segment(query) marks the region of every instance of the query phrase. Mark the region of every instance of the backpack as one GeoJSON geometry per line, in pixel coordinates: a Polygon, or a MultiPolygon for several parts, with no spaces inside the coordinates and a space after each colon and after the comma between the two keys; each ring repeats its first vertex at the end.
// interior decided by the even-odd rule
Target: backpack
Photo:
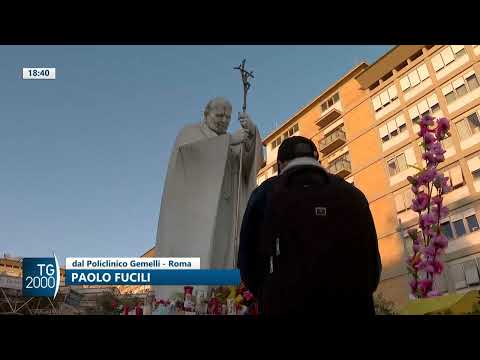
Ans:
{"type": "Polygon", "coordinates": [[[320,295],[324,300],[328,298],[334,302],[340,298],[364,292],[366,285],[368,273],[365,269],[366,251],[362,237],[366,236],[362,222],[363,200],[359,201],[358,190],[341,178],[327,173],[323,168],[312,166],[301,166],[290,169],[275,180],[272,190],[268,195],[264,221],[262,227],[257,257],[263,265],[263,284],[260,296],[261,311],[266,314],[278,314],[293,313],[297,310],[312,306],[312,300],[320,295]]]}

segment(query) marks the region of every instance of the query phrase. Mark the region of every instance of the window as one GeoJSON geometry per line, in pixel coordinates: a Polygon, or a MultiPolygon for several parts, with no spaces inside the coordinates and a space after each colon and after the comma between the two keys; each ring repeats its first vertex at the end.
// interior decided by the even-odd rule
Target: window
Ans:
{"type": "Polygon", "coordinates": [[[442,146],[445,150],[451,147],[453,147],[453,140],[451,136],[450,136],[440,141],[442,146]]]}
{"type": "Polygon", "coordinates": [[[430,77],[429,74],[428,69],[426,64],[422,64],[422,65],[412,71],[402,78],[400,79],[400,83],[402,91],[407,92],[411,89],[422,83],[422,82],[430,77]]]}
{"type": "Polygon", "coordinates": [[[456,88],[456,91],[459,97],[466,95],[468,93],[465,83],[461,83],[463,84],[460,84],[458,88],[456,88]]]}
{"type": "Polygon", "coordinates": [[[386,81],[393,76],[393,72],[391,71],[385,75],[381,78],[383,80],[381,81],[386,81]]]}
{"type": "Polygon", "coordinates": [[[478,284],[479,284],[480,280],[476,262],[474,259],[473,259],[463,263],[463,268],[465,275],[465,279],[468,286],[474,286],[478,284]]]}
{"type": "Polygon", "coordinates": [[[398,72],[409,64],[408,63],[407,61],[404,61],[398,65],[396,65],[398,66],[394,69],[398,72]]]}
{"type": "Polygon", "coordinates": [[[407,169],[407,163],[405,154],[401,154],[388,162],[388,167],[390,176],[393,176],[407,169]]]}
{"type": "Polygon", "coordinates": [[[458,188],[464,185],[464,181],[462,172],[461,167],[458,165],[444,171],[444,176],[449,177],[449,180],[450,186],[454,189],[458,188]]]}
{"type": "Polygon", "coordinates": [[[398,98],[397,90],[395,85],[392,85],[387,89],[382,92],[378,95],[373,98],[372,97],[372,101],[375,112],[378,112],[389,105],[398,98]]]}
{"type": "Polygon", "coordinates": [[[472,70],[463,75],[462,77],[458,78],[452,82],[442,88],[442,92],[446,98],[447,104],[450,104],[459,98],[462,97],[477,88],[478,88],[479,84],[478,80],[474,71],[472,70]]]}
{"type": "Polygon", "coordinates": [[[474,180],[479,180],[480,178],[480,169],[478,169],[472,172],[472,177],[473,175],[474,180]]]}
{"type": "Polygon", "coordinates": [[[466,233],[465,225],[464,224],[463,219],[460,219],[455,221],[454,220],[453,224],[457,238],[465,235],[466,233]]]}
{"type": "Polygon", "coordinates": [[[295,123],[292,127],[285,132],[284,132],[282,136],[279,137],[272,142],[271,148],[272,150],[279,146],[280,146],[281,142],[287,138],[290,137],[299,130],[298,123],[295,123]]]}
{"type": "Polygon", "coordinates": [[[414,196],[409,186],[408,188],[394,195],[395,204],[397,211],[398,212],[402,212],[410,209],[412,202],[414,196]]]}
{"type": "Polygon", "coordinates": [[[333,96],[329,98],[321,104],[322,113],[326,111],[336,103],[340,100],[338,92],[333,95],[333,96]]]}
{"type": "Polygon", "coordinates": [[[448,104],[449,104],[456,100],[456,96],[453,91],[445,95],[447,103],[448,104]]]}
{"type": "Polygon", "coordinates": [[[442,234],[445,235],[448,239],[449,240],[453,240],[454,238],[453,232],[451,227],[450,222],[441,223],[441,225],[440,226],[442,234]]]}
{"type": "Polygon", "coordinates": [[[476,78],[475,74],[473,74],[468,77],[466,77],[466,81],[470,90],[472,90],[478,87],[479,87],[479,83],[477,78],[476,78]]]}
{"type": "Polygon", "coordinates": [[[407,130],[405,118],[403,114],[392,120],[389,121],[379,128],[379,133],[383,143],[384,143],[395,137],[401,133],[405,132],[407,130]]]}
{"type": "Polygon", "coordinates": [[[479,225],[477,219],[475,215],[471,215],[467,217],[466,218],[467,224],[470,232],[473,232],[479,230],[479,225]]]}
{"type": "Polygon", "coordinates": [[[456,123],[456,126],[459,134],[460,140],[463,140],[467,139],[473,135],[480,132],[480,121],[479,116],[477,112],[475,112],[469,115],[464,119],[456,123]]]}
{"type": "Polygon", "coordinates": [[[479,120],[478,115],[475,111],[475,113],[469,115],[467,118],[469,126],[472,132],[478,132],[480,127],[480,123],[479,120]]]}
{"type": "Polygon", "coordinates": [[[273,141],[272,144],[272,150],[279,146],[280,145],[282,141],[281,137],[279,137],[273,141]]]}
{"type": "Polygon", "coordinates": [[[467,288],[473,286],[477,286],[480,282],[479,270],[480,266],[475,259],[471,259],[460,263],[454,264],[450,266],[450,275],[455,285],[456,290],[467,288]]]}
{"type": "Polygon", "coordinates": [[[412,62],[418,58],[423,55],[423,51],[421,50],[418,51],[410,57],[410,61],[412,61],[412,62]]]}
{"type": "Polygon", "coordinates": [[[466,55],[464,45],[451,45],[442,50],[439,54],[435,55],[431,60],[435,72],[439,71],[462,56],[466,55]]]}
{"type": "Polygon", "coordinates": [[[380,85],[380,82],[377,80],[376,82],[369,86],[369,90],[373,91],[371,90],[373,90],[380,85]]]}
{"type": "Polygon", "coordinates": [[[444,235],[451,241],[462,237],[479,230],[478,220],[474,209],[470,209],[462,213],[457,214],[441,222],[441,230],[444,235]]]}
{"type": "Polygon", "coordinates": [[[464,271],[463,266],[462,264],[455,264],[450,266],[450,276],[452,279],[456,290],[459,290],[467,287],[467,285],[464,271]]]}
{"type": "Polygon", "coordinates": [[[431,94],[408,109],[409,116],[414,124],[419,122],[421,116],[425,116],[429,114],[434,115],[440,110],[439,102],[436,93],[431,94]]]}

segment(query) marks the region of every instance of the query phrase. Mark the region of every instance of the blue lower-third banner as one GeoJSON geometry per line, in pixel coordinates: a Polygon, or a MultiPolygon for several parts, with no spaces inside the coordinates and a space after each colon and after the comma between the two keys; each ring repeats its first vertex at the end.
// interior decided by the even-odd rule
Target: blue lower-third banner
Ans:
{"type": "Polygon", "coordinates": [[[215,269],[181,270],[135,270],[133,269],[109,270],[66,269],[65,285],[240,285],[240,274],[238,269],[215,269]]]}

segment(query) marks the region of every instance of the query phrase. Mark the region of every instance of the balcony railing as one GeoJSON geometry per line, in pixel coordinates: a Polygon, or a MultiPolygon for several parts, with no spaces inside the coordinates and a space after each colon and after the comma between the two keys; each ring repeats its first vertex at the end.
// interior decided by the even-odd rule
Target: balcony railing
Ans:
{"type": "Polygon", "coordinates": [[[322,114],[320,118],[316,121],[317,126],[321,127],[325,127],[326,126],[342,115],[341,111],[333,107],[331,109],[324,114],[322,114]]]}
{"type": "Polygon", "coordinates": [[[341,160],[336,160],[330,165],[328,169],[330,173],[343,177],[345,177],[351,174],[351,162],[345,159],[339,159],[341,160]]]}
{"type": "Polygon", "coordinates": [[[325,155],[329,154],[331,152],[336,149],[340,146],[346,143],[346,135],[344,131],[340,129],[338,129],[333,132],[319,142],[319,150],[325,155]]]}

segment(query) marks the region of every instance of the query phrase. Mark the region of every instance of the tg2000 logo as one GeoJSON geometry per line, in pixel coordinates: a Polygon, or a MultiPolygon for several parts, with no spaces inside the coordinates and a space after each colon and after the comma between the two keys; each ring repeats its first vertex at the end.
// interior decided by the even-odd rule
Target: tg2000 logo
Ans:
{"type": "Polygon", "coordinates": [[[55,297],[59,289],[60,275],[58,262],[54,254],[54,257],[48,258],[23,258],[23,262],[22,266],[23,270],[23,296],[38,297],[55,297]]]}

